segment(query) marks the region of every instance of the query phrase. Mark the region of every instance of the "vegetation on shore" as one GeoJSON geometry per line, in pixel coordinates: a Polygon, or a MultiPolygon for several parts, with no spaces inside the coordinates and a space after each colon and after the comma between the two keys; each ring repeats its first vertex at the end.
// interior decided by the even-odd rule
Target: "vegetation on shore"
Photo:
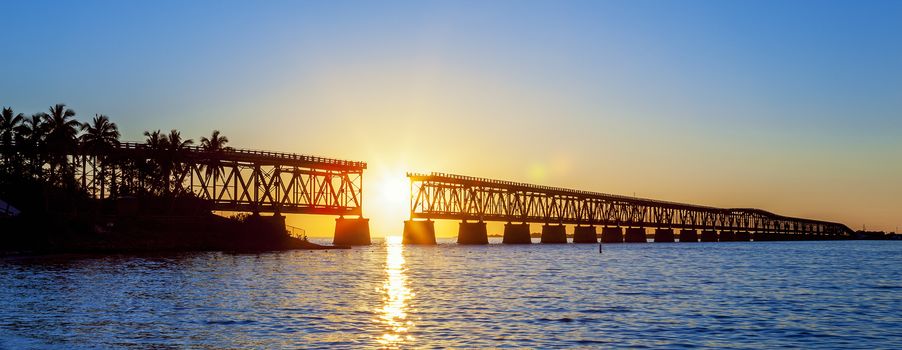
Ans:
{"type": "MultiPolygon", "coordinates": [[[[0,115],[0,198],[20,211],[19,215],[0,214],[0,251],[17,251],[65,252],[74,251],[219,250],[315,248],[319,246],[287,236],[281,219],[256,216],[237,218],[225,218],[213,215],[207,202],[190,193],[174,191],[182,158],[194,141],[174,129],[167,133],[157,130],[144,132],[144,145],[151,155],[143,159],[112,157],[112,151],[120,145],[118,125],[105,115],[97,114],[89,121],[79,122],[75,111],[62,104],[56,104],[47,111],[27,116],[5,106],[0,115]],[[77,165],[89,160],[97,164],[89,186],[86,174],[77,174],[77,165]],[[112,181],[116,173],[107,169],[114,169],[136,181],[112,181]]],[[[200,138],[200,148],[211,154],[228,151],[228,138],[214,130],[209,137],[200,138]]],[[[207,174],[219,175],[223,168],[214,157],[202,166],[207,174]]]]}

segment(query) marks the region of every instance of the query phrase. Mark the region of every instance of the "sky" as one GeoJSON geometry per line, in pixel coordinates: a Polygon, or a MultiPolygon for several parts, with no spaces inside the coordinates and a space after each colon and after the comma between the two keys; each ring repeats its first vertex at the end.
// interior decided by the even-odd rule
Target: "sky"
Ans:
{"type": "MultiPolygon", "coordinates": [[[[144,130],[177,129],[196,140],[218,128],[235,146],[366,161],[364,210],[374,236],[398,235],[408,214],[407,171],[436,171],[724,207],[757,207],[781,214],[846,223],[849,227],[894,231],[902,220],[902,1],[189,1],[0,1],[0,104],[28,114],[46,110],[52,103],[67,103],[85,121],[96,113],[108,114],[119,126],[124,140],[141,140],[144,130]]],[[[305,228],[310,235],[330,236],[334,217],[291,216],[288,224],[305,228]]],[[[440,236],[456,236],[456,223],[444,222],[437,228],[440,236]]]]}

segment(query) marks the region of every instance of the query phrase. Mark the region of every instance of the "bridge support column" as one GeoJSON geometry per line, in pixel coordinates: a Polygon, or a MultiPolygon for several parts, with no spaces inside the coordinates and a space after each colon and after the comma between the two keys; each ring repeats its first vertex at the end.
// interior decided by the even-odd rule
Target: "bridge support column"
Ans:
{"type": "Polygon", "coordinates": [[[627,228],[625,236],[625,242],[630,243],[647,243],[646,232],[645,228],[627,228]]]}
{"type": "Polygon", "coordinates": [[[459,225],[458,237],[457,244],[488,244],[488,236],[485,222],[461,222],[459,225]]]}
{"type": "Polygon", "coordinates": [[[529,228],[529,224],[525,223],[516,224],[510,223],[504,224],[504,229],[502,243],[505,244],[532,244],[529,228]]]}
{"type": "Polygon", "coordinates": [[[713,230],[703,230],[701,233],[700,237],[700,241],[703,242],[716,242],[718,241],[717,232],[713,230]]]}
{"type": "Polygon", "coordinates": [[[597,243],[598,241],[596,229],[594,226],[576,226],[574,228],[573,243],[597,243]]]}
{"type": "Polygon", "coordinates": [[[350,219],[340,217],[336,219],[336,223],[333,241],[333,245],[371,245],[371,239],[369,227],[369,219],[362,218],[350,219]]]}
{"type": "Polygon", "coordinates": [[[734,234],[734,241],[742,241],[747,242],[751,240],[751,235],[749,232],[745,231],[739,231],[734,234]]]}
{"type": "Polygon", "coordinates": [[[546,224],[542,226],[541,243],[552,243],[556,244],[563,243],[567,243],[566,231],[566,227],[563,225],[550,225],[546,224]]]}
{"type": "Polygon", "coordinates": [[[698,232],[695,230],[682,230],[680,231],[679,240],[681,242],[698,242],[698,232]]]}
{"type": "Polygon", "coordinates": [[[408,220],[404,222],[404,228],[402,240],[402,244],[415,244],[436,245],[436,240],[435,235],[434,222],[430,220],[420,221],[408,220]]]}
{"type": "Polygon", "coordinates": [[[623,243],[623,229],[619,227],[602,227],[602,237],[601,239],[603,243],[623,243]]]}
{"type": "Polygon", "coordinates": [[[675,238],[673,229],[663,229],[659,228],[655,230],[654,241],[657,243],[662,242],[674,242],[675,238]]]}
{"type": "MultiPolygon", "coordinates": [[[[732,231],[727,230],[723,230],[719,232],[718,241],[723,242],[728,242],[737,241],[737,234],[732,231]]],[[[709,232],[717,232],[713,230],[712,230],[709,232]]]]}

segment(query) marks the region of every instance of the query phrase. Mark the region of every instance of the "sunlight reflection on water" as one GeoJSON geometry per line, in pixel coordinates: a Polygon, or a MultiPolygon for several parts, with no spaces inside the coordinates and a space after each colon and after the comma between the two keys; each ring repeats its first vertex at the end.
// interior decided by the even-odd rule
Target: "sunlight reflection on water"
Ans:
{"type": "Polygon", "coordinates": [[[408,287],[403,252],[403,246],[401,242],[401,237],[393,236],[386,238],[386,257],[385,272],[386,278],[382,288],[382,297],[383,303],[380,313],[381,322],[387,327],[387,331],[378,339],[379,343],[385,346],[397,346],[406,341],[412,341],[413,337],[406,333],[414,323],[407,319],[407,301],[414,295],[408,287]]]}

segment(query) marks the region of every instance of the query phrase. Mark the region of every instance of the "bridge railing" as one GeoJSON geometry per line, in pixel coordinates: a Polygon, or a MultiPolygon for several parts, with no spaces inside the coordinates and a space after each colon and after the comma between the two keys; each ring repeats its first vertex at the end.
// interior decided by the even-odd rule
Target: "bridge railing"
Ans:
{"type": "Polygon", "coordinates": [[[713,209],[721,210],[721,208],[691,204],[628,196],[605,193],[548,186],[502,180],[491,179],[460,175],[437,172],[433,172],[429,174],[417,173],[408,173],[407,177],[432,178],[443,178],[455,180],[462,180],[475,183],[499,185],[518,188],[536,190],[542,192],[554,192],[567,195],[595,197],[602,197],[608,199],[620,200],[633,202],[640,201],[648,203],[652,203],[679,206],[683,207],[688,206],[696,208],[713,209]]]}
{"type": "MultiPolygon", "coordinates": [[[[218,154],[224,157],[232,155],[251,156],[266,157],[279,160],[291,160],[353,168],[365,169],[367,165],[365,162],[344,160],[339,159],[282,152],[236,148],[228,148],[220,151],[218,154]]],[[[138,142],[120,142],[118,149],[125,150],[134,150],[153,151],[147,144],[138,142]]],[[[198,154],[210,153],[201,146],[187,146],[185,150],[198,154]]]]}

